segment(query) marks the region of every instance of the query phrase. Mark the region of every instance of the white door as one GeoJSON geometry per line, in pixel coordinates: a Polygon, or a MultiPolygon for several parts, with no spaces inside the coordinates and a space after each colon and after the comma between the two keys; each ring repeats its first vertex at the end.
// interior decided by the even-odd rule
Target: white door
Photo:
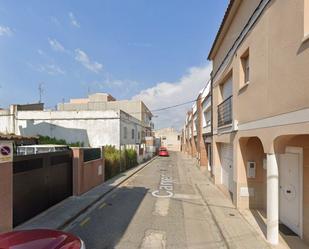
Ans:
{"type": "Polygon", "coordinates": [[[208,163],[208,171],[211,172],[212,171],[211,162],[212,158],[211,157],[211,144],[207,144],[207,149],[208,163]]]}
{"type": "Polygon", "coordinates": [[[299,154],[288,153],[280,155],[279,170],[279,218],[281,222],[287,226],[293,231],[299,235],[301,231],[300,224],[300,189],[301,186],[300,181],[300,158],[299,154]]]}
{"type": "Polygon", "coordinates": [[[221,183],[227,187],[229,191],[233,192],[233,148],[232,144],[230,144],[222,143],[221,146],[220,156],[221,164],[221,183]]]}

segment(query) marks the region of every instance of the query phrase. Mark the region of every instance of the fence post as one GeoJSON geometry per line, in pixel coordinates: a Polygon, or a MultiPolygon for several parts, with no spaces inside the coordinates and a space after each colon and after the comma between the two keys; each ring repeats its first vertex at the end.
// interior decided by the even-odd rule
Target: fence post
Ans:
{"type": "Polygon", "coordinates": [[[13,226],[13,151],[12,142],[3,141],[3,144],[0,140],[0,232],[6,232],[12,230],[13,226]]]}
{"type": "Polygon", "coordinates": [[[105,182],[105,176],[106,178],[105,173],[105,155],[104,146],[102,146],[101,149],[101,153],[102,167],[102,172],[103,174],[102,181],[105,182]]]}
{"type": "Polygon", "coordinates": [[[82,186],[83,168],[83,152],[82,148],[77,147],[73,147],[75,148],[72,148],[73,154],[73,195],[77,196],[81,194],[82,190],[82,186]]]}

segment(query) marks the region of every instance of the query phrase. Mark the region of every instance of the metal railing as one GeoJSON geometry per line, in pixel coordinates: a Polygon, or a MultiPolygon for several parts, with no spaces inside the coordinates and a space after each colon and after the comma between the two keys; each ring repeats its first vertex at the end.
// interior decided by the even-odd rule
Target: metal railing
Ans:
{"type": "Polygon", "coordinates": [[[232,96],[231,96],[225,100],[220,104],[218,106],[218,127],[219,127],[233,123],[232,122],[232,96]]]}

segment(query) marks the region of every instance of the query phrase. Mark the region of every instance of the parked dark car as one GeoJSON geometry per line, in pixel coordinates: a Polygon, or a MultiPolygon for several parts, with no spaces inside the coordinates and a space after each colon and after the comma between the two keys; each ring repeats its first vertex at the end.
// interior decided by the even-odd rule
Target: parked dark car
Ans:
{"type": "Polygon", "coordinates": [[[0,234],[0,248],[3,249],[48,249],[85,249],[83,241],[79,238],[71,234],[65,232],[53,230],[41,229],[37,229],[33,230],[24,230],[16,231],[0,234]]]}
{"type": "Polygon", "coordinates": [[[169,156],[169,155],[168,151],[166,147],[160,147],[159,150],[159,154],[158,152],[159,156],[169,156]]]}

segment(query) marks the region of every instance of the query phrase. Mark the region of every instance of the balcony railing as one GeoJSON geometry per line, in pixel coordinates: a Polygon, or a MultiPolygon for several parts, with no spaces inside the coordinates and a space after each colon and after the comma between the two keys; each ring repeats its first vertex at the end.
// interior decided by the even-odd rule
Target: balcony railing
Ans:
{"type": "Polygon", "coordinates": [[[225,100],[220,104],[218,106],[218,127],[225,126],[223,125],[228,125],[232,123],[232,96],[231,96],[225,100]]]}

